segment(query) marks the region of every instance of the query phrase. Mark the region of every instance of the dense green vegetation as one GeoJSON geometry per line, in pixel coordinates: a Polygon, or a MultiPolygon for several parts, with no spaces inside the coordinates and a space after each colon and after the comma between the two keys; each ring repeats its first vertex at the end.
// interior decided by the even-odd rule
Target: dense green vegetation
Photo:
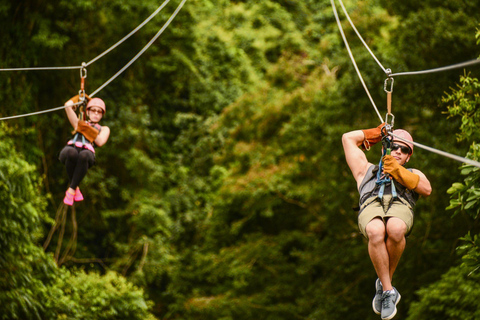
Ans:
{"type": "MultiPolygon", "coordinates": [[[[86,199],[75,206],[78,234],[70,255],[55,264],[55,255],[67,251],[74,228],[69,210],[63,241],[59,229],[43,251],[67,185],[67,173],[56,157],[72,132],[63,110],[0,123],[0,316],[4,319],[377,319],[370,306],[376,277],[356,221],[357,188],[344,159],[340,135],[351,130],[378,126],[379,120],[353,68],[342,41],[328,0],[278,1],[190,0],[157,42],[125,72],[97,95],[106,101],[107,111],[103,124],[112,128],[111,140],[96,152],[96,163],[80,186],[86,199]]],[[[397,318],[415,319],[478,319],[480,249],[479,226],[480,191],[479,170],[417,148],[409,164],[425,172],[435,191],[417,204],[415,225],[393,282],[402,294],[397,318]]],[[[0,1],[3,40],[0,44],[0,68],[79,65],[96,57],[136,27],[161,4],[154,0],[0,1]]],[[[396,72],[430,69],[480,57],[480,4],[470,1],[402,1],[366,0],[344,2],[354,23],[382,64],[396,72]]],[[[410,130],[418,142],[459,155],[479,159],[480,86],[477,67],[440,73],[395,78],[393,100],[395,127],[410,130]]],[[[0,72],[0,117],[58,107],[79,91],[79,70],[0,72]]],[[[172,1],[158,16],[125,43],[88,67],[87,93],[93,92],[129,61],[163,25],[180,1],[172,1]]],[[[345,22],[345,31],[362,74],[382,115],[385,111],[384,74],[345,22]]],[[[381,151],[377,146],[366,154],[371,162],[377,162],[381,151]]]]}

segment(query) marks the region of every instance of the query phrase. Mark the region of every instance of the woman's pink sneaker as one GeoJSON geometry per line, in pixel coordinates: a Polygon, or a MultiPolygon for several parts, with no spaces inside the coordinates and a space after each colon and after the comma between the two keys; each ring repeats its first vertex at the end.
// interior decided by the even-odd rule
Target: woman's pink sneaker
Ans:
{"type": "Polygon", "coordinates": [[[76,202],[83,201],[84,199],[84,198],[81,192],[80,193],[80,189],[77,187],[75,192],[75,196],[74,199],[76,202]]]}
{"type": "Polygon", "coordinates": [[[70,206],[72,206],[74,201],[74,195],[67,191],[66,190],[66,194],[63,201],[64,203],[70,206]]]}

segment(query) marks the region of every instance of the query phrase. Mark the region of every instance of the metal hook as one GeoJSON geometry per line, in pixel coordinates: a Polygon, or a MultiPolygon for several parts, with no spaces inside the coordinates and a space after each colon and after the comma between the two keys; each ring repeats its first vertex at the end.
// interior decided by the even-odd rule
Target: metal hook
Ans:
{"type": "Polygon", "coordinates": [[[387,131],[389,131],[390,132],[394,125],[394,120],[395,118],[393,114],[391,113],[387,113],[385,118],[385,122],[387,125],[385,126],[388,126],[387,131]],[[391,122],[388,121],[388,117],[391,116],[391,122]]]}
{"type": "Polygon", "coordinates": [[[82,62],[82,68],[80,70],[80,76],[82,79],[87,78],[87,74],[86,63],[84,62],[82,62]]]}
{"type": "Polygon", "coordinates": [[[84,102],[86,93],[85,92],[85,80],[87,76],[86,62],[82,62],[82,67],[80,70],[81,83],[79,93],[79,97],[80,101],[84,102]]]}
{"type": "Polygon", "coordinates": [[[394,79],[393,77],[389,77],[385,79],[384,86],[384,91],[388,93],[392,93],[393,91],[394,79]],[[390,90],[387,90],[388,81],[391,80],[390,90]]]}

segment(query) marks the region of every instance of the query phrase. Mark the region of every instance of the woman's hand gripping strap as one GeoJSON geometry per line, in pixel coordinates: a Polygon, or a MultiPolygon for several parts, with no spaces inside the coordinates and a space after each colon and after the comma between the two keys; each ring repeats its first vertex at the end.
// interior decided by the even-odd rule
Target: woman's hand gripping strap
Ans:
{"type": "Polygon", "coordinates": [[[78,120],[78,125],[76,131],[77,132],[81,133],[86,139],[92,143],[94,142],[100,131],[100,130],[95,127],[91,126],[86,122],[82,120],[78,120]]]}

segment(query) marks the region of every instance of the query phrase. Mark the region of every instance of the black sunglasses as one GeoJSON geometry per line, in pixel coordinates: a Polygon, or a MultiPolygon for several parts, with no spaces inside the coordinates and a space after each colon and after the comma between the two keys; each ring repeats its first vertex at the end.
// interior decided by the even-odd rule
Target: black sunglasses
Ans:
{"type": "Polygon", "coordinates": [[[394,151],[400,148],[401,152],[405,154],[410,154],[411,152],[411,148],[407,146],[401,145],[394,143],[391,146],[391,150],[394,151]]]}

